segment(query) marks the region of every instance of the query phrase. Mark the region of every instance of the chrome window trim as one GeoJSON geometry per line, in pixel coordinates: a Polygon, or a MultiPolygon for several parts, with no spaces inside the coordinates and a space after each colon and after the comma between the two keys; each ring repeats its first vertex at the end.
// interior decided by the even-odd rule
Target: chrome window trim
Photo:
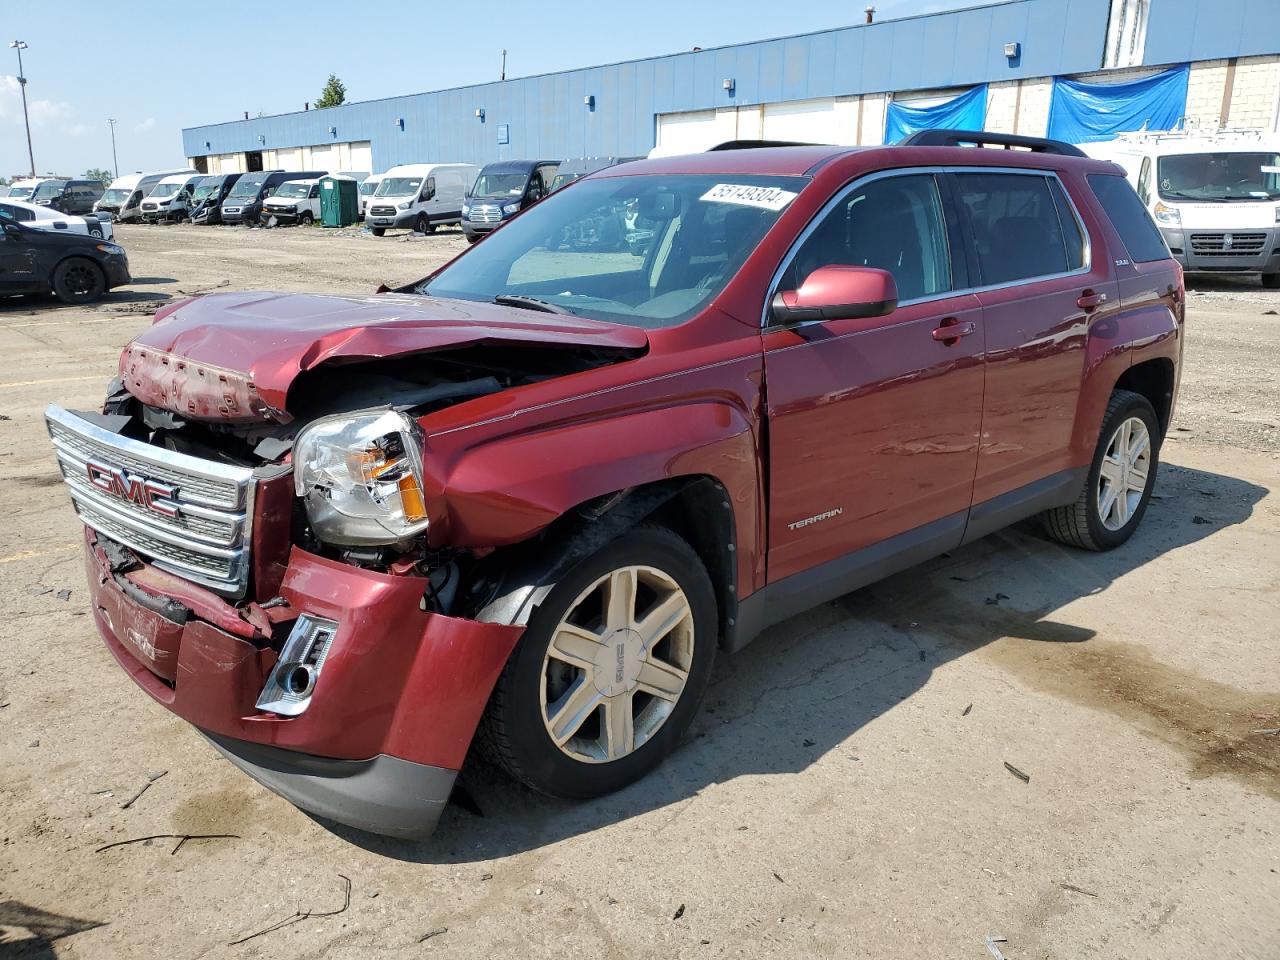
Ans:
{"type": "MultiPolygon", "coordinates": [[[[848,183],[823,205],[792,243],[772,277],[762,306],[761,331],[766,332],[779,329],[795,329],[813,324],[831,322],[822,318],[786,325],[771,323],[769,316],[770,304],[783,275],[789,267],[802,246],[824,220],[850,193],[873,181],[899,176],[974,173],[999,173],[1051,178],[1058,183],[1083,239],[1082,266],[1075,270],[994,284],[959,288],[928,296],[900,301],[898,308],[912,305],[1087,274],[1092,271],[1092,238],[1073,198],[1056,171],[1049,169],[991,166],[929,166],[897,168],[873,172],[848,183]]],[[[954,264],[950,272],[954,279],[954,264]]]]}

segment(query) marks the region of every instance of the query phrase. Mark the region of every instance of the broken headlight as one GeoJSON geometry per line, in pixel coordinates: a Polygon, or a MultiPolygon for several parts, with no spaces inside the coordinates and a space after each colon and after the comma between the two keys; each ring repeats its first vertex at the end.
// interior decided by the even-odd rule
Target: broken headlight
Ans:
{"type": "Polygon", "coordinates": [[[395,544],[427,529],[422,462],[424,436],[414,420],[396,411],[384,411],[328,417],[316,421],[299,433],[294,446],[294,473],[296,494],[303,499],[311,527],[318,539],[326,543],[347,546],[395,544]]]}

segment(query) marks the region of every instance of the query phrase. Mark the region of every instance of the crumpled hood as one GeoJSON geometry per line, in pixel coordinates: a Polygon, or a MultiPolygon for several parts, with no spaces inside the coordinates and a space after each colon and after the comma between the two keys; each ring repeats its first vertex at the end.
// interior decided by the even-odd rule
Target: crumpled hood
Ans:
{"type": "MultiPolygon", "coordinates": [[[[356,361],[494,343],[638,350],[648,345],[647,335],[640,329],[581,318],[469,301],[443,300],[405,294],[381,294],[362,297],[248,292],[205,295],[157,313],[157,322],[125,347],[118,367],[126,389],[140,401],[193,418],[245,422],[268,419],[283,423],[293,419],[285,409],[289,386],[299,374],[329,361],[356,361]]],[[[340,373],[335,372],[335,391],[341,390],[340,373]]]]}

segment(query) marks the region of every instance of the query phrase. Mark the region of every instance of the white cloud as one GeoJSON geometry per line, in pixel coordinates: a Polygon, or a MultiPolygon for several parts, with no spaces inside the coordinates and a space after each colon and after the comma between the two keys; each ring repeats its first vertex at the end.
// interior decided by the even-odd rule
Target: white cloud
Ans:
{"type": "Polygon", "coordinates": [[[82,136],[90,132],[91,128],[89,125],[82,123],[76,123],[67,128],[66,133],[72,136],[82,136]]]}
{"type": "Polygon", "coordinates": [[[135,133],[142,133],[152,129],[156,126],[156,121],[154,117],[148,117],[147,119],[135,125],[135,133]]]}
{"type": "MultiPolygon", "coordinates": [[[[69,119],[73,113],[71,106],[64,102],[45,99],[28,99],[28,111],[32,125],[43,127],[69,119]]],[[[0,75],[0,121],[22,121],[22,112],[21,87],[16,77],[11,75],[0,75]]]]}

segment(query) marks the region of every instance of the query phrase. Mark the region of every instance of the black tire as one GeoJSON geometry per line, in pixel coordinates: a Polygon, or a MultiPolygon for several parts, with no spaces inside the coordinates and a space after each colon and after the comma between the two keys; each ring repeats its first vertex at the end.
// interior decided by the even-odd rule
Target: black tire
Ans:
{"type": "Polygon", "coordinates": [[[481,235],[466,234],[466,239],[469,244],[473,244],[479,241],[481,235]]]}
{"type": "Polygon", "coordinates": [[[434,232],[436,228],[427,213],[423,212],[418,215],[415,221],[414,231],[425,235],[434,232]]]}
{"type": "Polygon", "coordinates": [[[314,215],[309,211],[304,211],[299,218],[301,225],[306,226],[312,225],[314,221],[314,215]]]}
{"type": "MultiPolygon", "coordinates": [[[[630,531],[570,569],[533,612],[527,628],[495,686],[476,740],[481,752],[513,778],[540,792],[566,798],[585,799],[613,792],[637,780],[658,766],[676,747],[695,714],[710,678],[718,640],[717,608],[711,581],[701,560],[685,541],[664,527],[644,526],[630,531]],[[556,628],[582,592],[611,571],[629,566],[648,566],[662,572],[679,586],[687,599],[693,626],[693,648],[685,685],[666,719],[634,750],[618,759],[596,762],[575,759],[555,745],[544,721],[541,701],[544,659],[556,628]]],[[[604,707],[591,707],[596,722],[604,724],[604,707]]]]}
{"type": "Polygon", "coordinates": [[[370,228],[372,234],[376,237],[381,237],[385,235],[385,228],[378,227],[370,228]]]}
{"type": "Polygon", "coordinates": [[[1140,525],[1151,496],[1158,472],[1160,443],[1162,439],[1157,416],[1150,402],[1143,395],[1118,389],[1113,392],[1104,416],[1097,445],[1085,485],[1075,503],[1046,511],[1043,516],[1046,530],[1052,538],[1071,546],[1094,551],[1110,550],[1126,542],[1140,525]],[[1123,524],[1114,529],[1105,524],[1100,512],[1101,477],[1104,460],[1119,429],[1129,418],[1139,418],[1147,429],[1150,449],[1145,486],[1138,501],[1123,524]]]}
{"type": "Polygon", "coordinates": [[[58,264],[53,273],[51,284],[54,292],[61,301],[71,304],[86,304],[99,300],[106,290],[106,281],[102,271],[93,261],[83,257],[71,257],[58,264]]]}
{"type": "Polygon", "coordinates": [[[1267,289],[1280,289],[1280,274],[1262,274],[1261,279],[1263,287],[1267,289]]]}

